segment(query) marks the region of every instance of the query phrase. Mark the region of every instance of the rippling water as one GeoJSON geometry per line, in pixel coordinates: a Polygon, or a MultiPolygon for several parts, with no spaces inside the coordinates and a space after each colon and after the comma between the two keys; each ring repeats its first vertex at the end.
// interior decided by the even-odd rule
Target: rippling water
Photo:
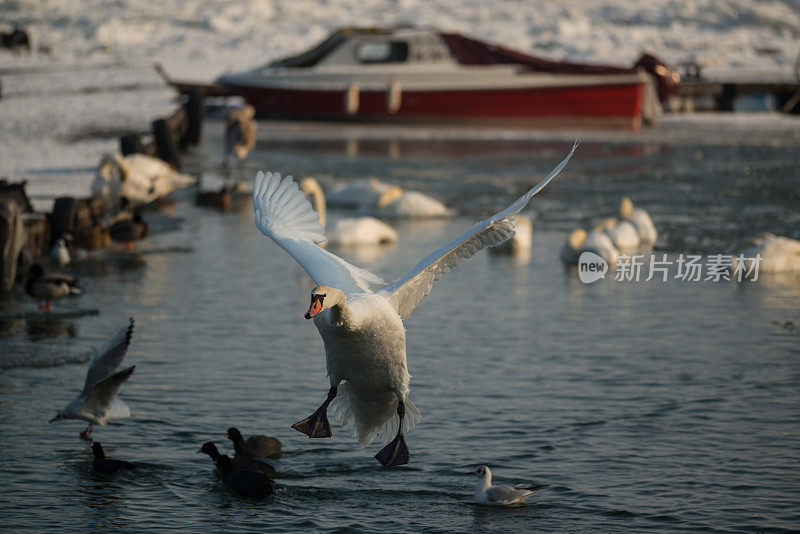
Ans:
{"type": "MultiPolygon", "coordinates": [[[[407,468],[384,470],[372,458],[380,444],[363,448],[336,425],[333,440],[310,440],[288,427],[317,407],[327,391],[322,343],[313,325],[303,319],[311,284],[289,256],[255,230],[250,209],[224,214],[179,200],[171,214],[184,220],[182,230],[154,235],[137,254],[113,254],[73,263],[68,270],[81,278],[86,293],[44,314],[22,296],[3,302],[0,323],[1,529],[14,532],[53,529],[63,532],[168,528],[178,531],[440,531],[549,532],[602,531],[777,532],[800,528],[800,428],[800,278],[764,277],[755,283],[619,282],[609,279],[585,286],[562,268],[557,255],[567,230],[614,212],[623,193],[649,209],[661,233],[656,251],[670,254],[727,252],[744,235],[764,230],[800,237],[797,146],[687,146],[671,143],[606,143],[585,141],[565,171],[534,206],[534,249],[527,261],[479,254],[440,281],[407,322],[412,397],[424,421],[407,436],[413,459],[407,468]],[[140,469],[113,477],[93,473],[88,446],[77,438],[83,422],[46,423],[81,388],[87,367],[80,362],[129,316],[136,317],[136,330],[126,361],[138,368],[121,393],[133,416],[94,431],[110,456],[133,461],[140,469]],[[238,497],[220,485],[206,456],[194,453],[205,440],[216,440],[225,452],[232,448],[220,439],[232,423],[246,434],[265,433],[283,441],[275,497],[262,504],[238,497]],[[496,481],[550,483],[527,507],[488,509],[471,504],[475,478],[463,474],[484,462],[492,467],[496,481]]],[[[399,224],[400,242],[384,249],[347,249],[334,251],[390,280],[401,275],[426,253],[508,202],[544,174],[567,153],[569,142],[466,142],[363,144],[357,153],[338,141],[267,143],[253,157],[245,174],[261,166],[317,175],[326,184],[372,174],[441,196],[466,215],[449,221],[399,224]]],[[[208,167],[202,157],[219,151],[207,145],[193,164],[208,167]]]]}

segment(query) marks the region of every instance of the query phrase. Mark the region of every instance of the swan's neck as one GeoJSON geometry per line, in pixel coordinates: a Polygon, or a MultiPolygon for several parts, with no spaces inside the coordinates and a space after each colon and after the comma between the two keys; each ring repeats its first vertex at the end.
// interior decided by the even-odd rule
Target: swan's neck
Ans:
{"type": "Polygon", "coordinates": [[[326,226],[326,201],[321,187],[315,179],[311,178],[306,178],[301,183],[299,187],[305,194],[310,196],[313,208],[318,213],[320,225],[324,227],[326,226]]]}
{"type": "Polygon", "coordinates": [[[352,312],[345,300],[331,307],[331,324],[336,328],[341,328],[350,329],[353,325],[352,316],[352,312]]]}

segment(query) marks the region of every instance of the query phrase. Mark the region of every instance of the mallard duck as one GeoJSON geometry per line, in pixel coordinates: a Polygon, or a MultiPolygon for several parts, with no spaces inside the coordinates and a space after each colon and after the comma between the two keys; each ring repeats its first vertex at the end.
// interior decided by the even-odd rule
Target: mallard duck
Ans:
{"type": "Polygon", "coordinates": [[[78,280],[71,276],[58,273],[45,274],[43,267],[39,264],[33,264],[29,270],[29,277],[25,285],[25,292],[30,296],[37,299],[46,301],[45,304],[40,305],[40,309],[49,311],[52,300],[70,295],[82,294],[82,290],[78,284],[78,280]]]}
{"type": "Polygon", "coordinates": [[[127,250],[133,250],[134,246],[133,243],[149,235],[149,225],[144,221],[139,213],[134,213],[133,217],[129,220],[125,219],[120,220],[110,225],[108,232],[112,240],[119,242],[124,243],[127,250]]]}

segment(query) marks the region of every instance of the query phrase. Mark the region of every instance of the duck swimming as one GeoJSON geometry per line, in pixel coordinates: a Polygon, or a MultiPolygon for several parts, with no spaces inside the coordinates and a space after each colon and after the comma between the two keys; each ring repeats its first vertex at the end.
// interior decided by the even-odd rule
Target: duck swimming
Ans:
{"type": "Polygon", "coordinates": [[[334,409],[344,427],[352,429],[362,445],[366,446],[378,435],[387,441],[395,423],[396,435],[375,457],[385,468],[409,463],[410,453],[404,439],[404,431],[420,419],[420,413],[408,397],[410,376],[407,367],[404,320],[408,318],[417,305],[442,275],[483,248],[500,244],[514,235],[514,216],[563,169],[576,148],[577,142],[569,154],[546,178],[503,211],[472,226],[469,230],[423,258],[406,276],[374,293],[369,284],[385,284],[382,279],[370,272],[355,266],[316,245],[325,240],[323,229],[309,202],[290,176],[283,179],[278,173],[257,174],[253,191],[253,202],[256,227],[297,260],[317,286],[311,292],[311,304],[304,317],[313,320],[324,342],[330,388],[325,401],[312,415],[294,424],[293,428],[313,438],[332,437],[332,431],[327,416],[327,408],[336,399],[334,409]]]}

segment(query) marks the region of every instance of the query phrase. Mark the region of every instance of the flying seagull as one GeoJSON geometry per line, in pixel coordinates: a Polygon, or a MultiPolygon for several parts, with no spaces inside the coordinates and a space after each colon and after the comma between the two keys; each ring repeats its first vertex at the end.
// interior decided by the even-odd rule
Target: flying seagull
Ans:
{"type": "Polygon", "coordinates": [[[128,405],[116,398],[119,388],[133,373],[135,366],[128,367],[118,372],[116,370],[124,358],[132,336],[135,321],[131,317],[128,325],[119,329],[100,347],[91,360],[83,391],[62,410],[58,411],[56,415],[50,422],[67,419],[85,420],[90,424],[79,436],[88,440],[94,424],[102,426],[109,420],[130,416],[128,405]]]}

